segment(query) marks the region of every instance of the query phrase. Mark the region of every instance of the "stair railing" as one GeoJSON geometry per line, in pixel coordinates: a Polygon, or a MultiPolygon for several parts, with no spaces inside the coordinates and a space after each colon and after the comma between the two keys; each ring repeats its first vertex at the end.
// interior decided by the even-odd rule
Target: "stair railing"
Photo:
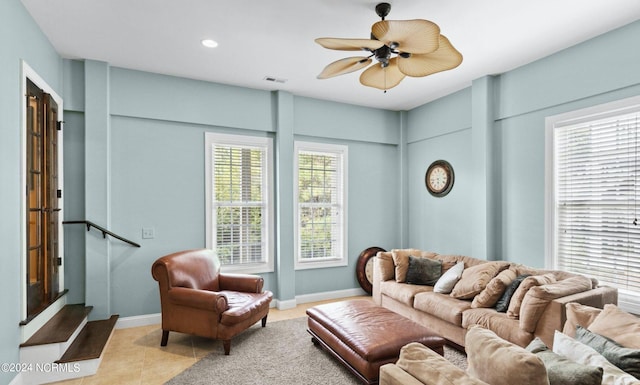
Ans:
{"type": "Polygon", "coordinates": [[[88,232],[93,227],[102,232],[103,238],[106,238],[107,235],[129,244],[135,247],[141,247],[139,244],[129,240],[114,233],[90,221],[84,220],[75,220],[71,221],[63,221],[62,224],[85,224],[88,232]]]}

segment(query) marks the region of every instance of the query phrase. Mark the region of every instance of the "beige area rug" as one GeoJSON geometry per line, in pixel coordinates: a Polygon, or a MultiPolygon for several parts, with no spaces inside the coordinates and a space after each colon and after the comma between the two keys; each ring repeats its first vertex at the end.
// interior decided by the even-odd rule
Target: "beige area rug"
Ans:
{"type": "MultiPolygon", "coordinates": [[[[360,384],[356,377],[323,349],[314,345],[311,341],[311,337],[306,330],[306,317],[269,323],[264,329],[258,323],[232,340],[230,356],[224,356],[221,345],[219,349],[214,351],[168,382],[169,385],[192,385],[205,384],[228,385],[250,384],[271,385],[291,384],[326,385],[343,385],[360,384]]],[[[445,358],[461,367],[466,369],[466,358],[462,353],[445,346],[445,358]]]]}

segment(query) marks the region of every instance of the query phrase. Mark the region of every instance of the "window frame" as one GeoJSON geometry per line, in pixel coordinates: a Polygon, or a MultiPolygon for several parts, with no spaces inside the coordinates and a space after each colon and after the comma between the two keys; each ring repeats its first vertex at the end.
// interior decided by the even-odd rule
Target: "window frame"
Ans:
{"type": "MultiPolygon", "coordinates": [[[[555,129],[577,124],[605,119],[632,113],[640,113],[640,95],[608,103],[547,117],[545,121],[545,228],[545,263],[548,268],[557,269],[559,265],[557,228],[558,222],[556,174],[557,161],[555,151],[555,129]]],[[[619,288],[619,306],[625,310],[640,314],[640,301],[633,295],[631,291],[619,288]]],[[[636,180],[640,177],[638,174],[636,180]]]]}
{"type": "Polygon", "coordinates": [[[263,213],[266,217],[262,224],[262,233],[264,237],[262,252],[266,257],[262,263],[238,264],[223,264],[225,272],[254,274],[273,272],[275,263],[274,208],[274,181],[273,138],[267,137],[205,132],[205,202],[206,218],[205,222],[206,242],[206,247],[215,250],[216,219],[215,210],[214,162],[213,149],[215,145],[242,147],[260,147],[265,149],[265,165],[263,166],[262,185],[263,196],[265,196],[263,206],[263,213]]]}
{"type": "Polygon", "coordinates": [[[333,267],[337,267],[348,266],[348,241],[347,237],[348,213],[348,146],[344,145],[326,143],[302,141],[295,140],[294,143],[294,185],[294,251],[296,256],[294,262],[294,270],[300,270],[333,267]],[[300,222],[299,217],[300,213],[299,190],[299,156],[301,152],[309,152],[331,154],[337,157],[337,164],[339,168],[339,174],[337,179],[338,185],[338,205],[341,209],[340,222],[341,228],[338,233],[341,239],[338,240],[338,245],[335,249],[339,251],[340,255],[336,257],[319,260],[311,260],[302,258],[300,250],[300,222]]]}

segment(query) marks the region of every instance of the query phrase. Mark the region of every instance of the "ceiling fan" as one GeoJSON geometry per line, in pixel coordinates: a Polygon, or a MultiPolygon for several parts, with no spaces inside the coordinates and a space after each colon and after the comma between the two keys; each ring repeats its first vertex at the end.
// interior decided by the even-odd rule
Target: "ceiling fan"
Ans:
{"type": "Polygon", "coordinates": [[[385,91],[398,85],[406,76],[417,77],[424,77],[438,72],[453,69],[462,63],[462,55],[453,46],[445,36],[440,34],[440,28],[433,22],[421,19],[407,20],[385,20],[392,6],[388,3],[379,3],[375,9],[377,14],[382,20],[373,24],[371,30],[371,39],[323,38],[316,38],[316,42],[325,48],[337,50],[354,51],[362,50],[371,52],[369,56],[358,56],[343,58],[327,65],[316,78],[325,79],[353,72],[369,66],[360,76],[360,81],[363,85],[380,89],[385,91]],[[370,66],[373,58],[378,62],[370,66]]]}

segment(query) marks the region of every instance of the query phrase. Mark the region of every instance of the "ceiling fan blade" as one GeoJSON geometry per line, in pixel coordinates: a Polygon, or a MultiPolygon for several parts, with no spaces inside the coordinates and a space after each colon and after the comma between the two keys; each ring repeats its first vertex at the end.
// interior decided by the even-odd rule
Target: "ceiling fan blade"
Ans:
{"type": "Polygon", "coordinates": [[[369,65],[372,61],[372,59],[365,57],[347,57],[349,58],[344,58],[331,63],[325,67],[321,73],[316,77],[319,79],[325,79],[344,74],[356,71],[365,67],[369,65]]]}
{"type": "Polygon", "coordinates": [[[397,63],[397,58],[393,58],[389,60],[389,64],[385,69],[378,63],[370,67],[361,74],[360,79],[361,84],[383,90],[388,90],[398,85],[403,80],[405,76],[399,69],[397,63]]]}
{"type": "Polygon", "coordinates": [[[369,39],[357,39],[335,38],[318,38],[314,41],[325,48],[337,50],[347,50],[351,51],[366,50],[372,51],[377,49],[383,46],[385,44],[380,41],[369,39]]]}
{"type": "Polygon", "coordinates": [[[456,50],[445,36],[440,35],[440,42],[438,50],[434,52],[426,54],[412,54],[409,58],[404,58],[398,55],[398,67],[400,71],[406,75],[414,77],[421,77],[433,74],[439,72],[452,69],[460,65],[463,59],[462,55],[456,50]]]}
{"type": "Polygon", "coordinates": [[[425,20],[417,19],[415,20],[385,20],[377,22],[372,26],[372,34],[386,45],[392,47],[392,44],[397,43],[396,49],[402,52],[425,54],[435,51],[438,47],[438,38],[440,34],[440,28],[435,23],[425,20]]]}

